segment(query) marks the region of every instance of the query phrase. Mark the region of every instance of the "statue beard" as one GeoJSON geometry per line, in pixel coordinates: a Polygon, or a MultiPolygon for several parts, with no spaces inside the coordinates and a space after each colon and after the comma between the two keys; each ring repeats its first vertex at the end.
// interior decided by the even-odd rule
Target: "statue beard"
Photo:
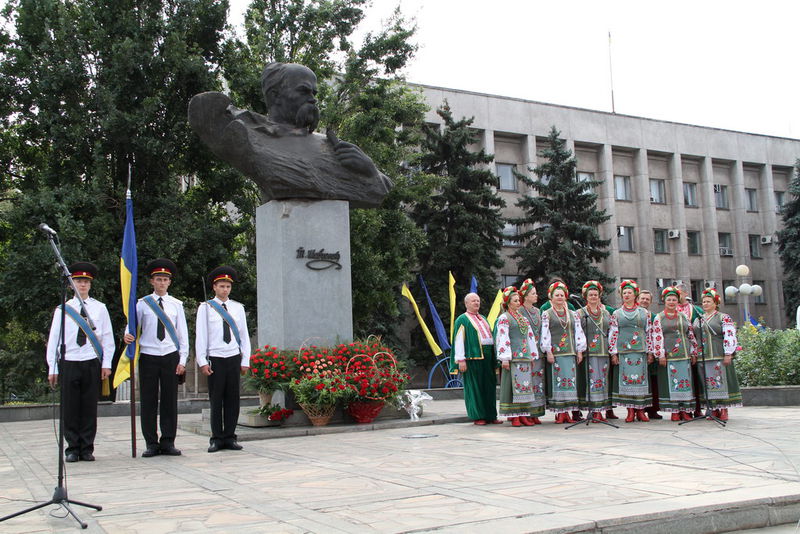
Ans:
{"type": "Polygon", "coordinates": [[[319,122],[320,114],[318,107],[314,104],[310,103],[306,103],[299,108],[295,116],[295,126],[302,128],[307,128],[309,133],[315,132],[319,122]]]}

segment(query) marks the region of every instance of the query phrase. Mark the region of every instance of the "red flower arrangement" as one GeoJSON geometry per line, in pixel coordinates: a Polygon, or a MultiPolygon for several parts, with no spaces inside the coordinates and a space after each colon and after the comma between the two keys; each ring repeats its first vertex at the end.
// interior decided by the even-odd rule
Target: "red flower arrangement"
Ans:
{"type": "Polygon", "coordinates": [[[263,392],[270,392],[287,389],[289,381],[297,374],[298,362],[295,351],[280,351],[276,348],[268,345],[253,352],[250,359],[250,369],[245,379],[246,387],[263,392]]]}
{"type": "Polygon", "coordinates": [[[346,367],[344,379],[351,391],[352,401],[372,400],[389,401],[398,398],[401,391],[409,379],[409,375],[399,370],[394,356],[388,351],[378,351],[376,347],[368,347],[369,350],[362,354],[357,354],[351,357],[346,367]]]}

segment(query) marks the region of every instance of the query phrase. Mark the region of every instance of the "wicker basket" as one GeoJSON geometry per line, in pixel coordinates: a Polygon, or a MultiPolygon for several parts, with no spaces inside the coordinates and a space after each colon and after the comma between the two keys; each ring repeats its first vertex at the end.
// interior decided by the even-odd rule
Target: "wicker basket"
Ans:
{"type": "Polygon", "coordinates": [[[385,401],[381,400],[365,400],[361,401],[352,401],[346,408],[347,413],[359,424],[363,424],[372,423],[375,418],[379,415],[385,404],[385,401]]]}
{"type": "Polygon", "coordinates": [[[335,405],[320,405],[300,404],[301,407],[311,422],[315,426],[324,426],[328,424],[333,415],[335,409],[335,405]]]}

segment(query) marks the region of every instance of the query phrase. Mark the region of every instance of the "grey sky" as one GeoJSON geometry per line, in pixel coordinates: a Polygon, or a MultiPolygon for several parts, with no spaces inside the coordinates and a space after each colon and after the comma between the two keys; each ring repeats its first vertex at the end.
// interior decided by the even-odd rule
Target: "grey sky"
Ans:
{"type": "MultiPolygon", "coordinates": [[[[800,138],[800,76],[796,27],[800,17],[800,3],[793,0],[779,1],[706,0],[658,2],[643,0],[547,1],[531,0],[401,0],[404,15],[417,18],[419,53],[405,72],[408,81],[611,112],[608,35],[610,30],[616,113],[786,137],[800,138]]],[[[379,28],[381,20],[389,16],[398,2],[391,0],[375,0],[362,27],[366,30],[379,28]]],[[[231,0],[231,23],[240,24],[248,0],[231,0]]]]}

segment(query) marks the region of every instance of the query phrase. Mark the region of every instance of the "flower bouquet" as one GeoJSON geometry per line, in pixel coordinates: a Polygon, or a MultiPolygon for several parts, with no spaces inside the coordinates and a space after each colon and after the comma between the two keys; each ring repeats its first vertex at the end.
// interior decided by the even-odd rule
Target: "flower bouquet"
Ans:
{"type": "Polygon", "coordinates": [[[333,414],[336,403],[347,392],[347,387],[339,376],[308,375],[294,380],[288,385],[294,395],[296,400],[314,426],[322,426],[327,425],[333,414]]]}
{"type": "Polygon", "coordinates": [[[349,389],[346,411],[359,423],[370,423],[375,419],[383,408],[387,401],[397,404],[402,389],[409,379],[409,375],[399,370],[395,358],[389,350],[381,346],[382,351],[370,350],[375,348],[370,346],[365,354],[357,354],[351,357],[345,369],[344,379],[349,389]]]}
{"type": "Polygon", "coordinates": [[[268,345],[258,349],[250,356],[250,369],[245,378],[245,386],[258,391],[261,398],[261,407],[271,405],[271,396],[274,391],[281,390],[286,390],[291,379],[297,372],[298,362],[294,351],[280,351],[276,348],[268,345]]]}

